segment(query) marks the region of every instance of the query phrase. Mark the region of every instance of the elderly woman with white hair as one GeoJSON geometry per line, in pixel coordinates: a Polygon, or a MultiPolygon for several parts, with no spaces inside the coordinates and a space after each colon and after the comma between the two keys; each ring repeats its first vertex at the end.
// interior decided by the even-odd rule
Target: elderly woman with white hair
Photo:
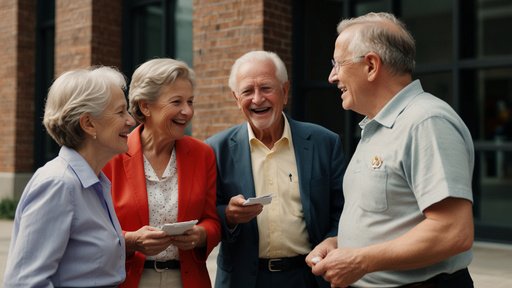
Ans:
{"type": "Polygon", "coordinates": [[[110,182],[100,169],[115,155],[127,151],[127,136],[135,121],[128,112],[124,91],[126,84],[124,76],[112,67],[95,67],[66,72],[56,79],[48,92],[43,123],[50,136],[61,146],[59,155],[37,170],[27,185],[20,199],[16,212],[10,249],[4,277],[4,287],[114,287],[125,280],[125,242],[119,222],[114,211],[110,191],[110,182]]]}

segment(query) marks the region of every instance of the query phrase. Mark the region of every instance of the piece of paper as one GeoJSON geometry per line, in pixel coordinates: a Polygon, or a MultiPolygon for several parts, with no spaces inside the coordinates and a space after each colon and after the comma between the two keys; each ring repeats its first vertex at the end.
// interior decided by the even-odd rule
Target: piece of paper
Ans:
{"type": "Polygon", "coordinates": [[[247,199],[243,204],[245,206],[257,204],[266,205],[271,203],[272,199],[272,194],[268,194],[263,196],[257,197],[252,197],[247,199]]]}
{"type": "Polygon", "coordinates": [[[177,235],[181,235],[186,231],[192,228],[198,221],[199,220],[193,220],[189,221],[181,222],[166,224],[164,224],[161,229],[167,233],[167,234],[172,236],[177,235]]]}

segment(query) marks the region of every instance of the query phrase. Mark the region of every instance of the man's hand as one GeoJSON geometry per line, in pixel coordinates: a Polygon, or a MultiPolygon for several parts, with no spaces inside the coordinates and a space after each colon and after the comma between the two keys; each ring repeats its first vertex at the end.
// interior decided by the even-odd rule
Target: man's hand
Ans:
{"type": "Polygon", "coordinates": [[[331,283],[331,287],[346,287],[358,280],[368,273],[365,262],[364,263],[363,258],[358,249],[353,249],[341,248],[333,250],[325,257],[313,266],[312,269],[313,275],[322,276],[327,281],[331,283]]]}
{"type": "Polygon", "coordinates": [[[307,256],[305,260],[308,266],[312,267],[326,257],[328,253],[337,248],[337,238],[335,237],[331,237],[326,239],[316,246],[307,256]]]}
{"type": "Polygon", "coordinates": [[[263,205],[259,204],[244,206],[243,204],[245,199],[242,195],[238,195],[231,198],[227,206],[225,211],[226,219],[228,227],[233,228],[238,224],[242,223],[246,223],[248,222],[261,213],[263,209],[263,205]]]}

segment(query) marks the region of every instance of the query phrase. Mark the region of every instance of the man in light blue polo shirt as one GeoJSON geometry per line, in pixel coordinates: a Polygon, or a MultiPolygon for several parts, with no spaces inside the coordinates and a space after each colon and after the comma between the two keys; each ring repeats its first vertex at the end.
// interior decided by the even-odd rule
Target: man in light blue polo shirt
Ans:
{"type": "Polygon", "coordinates": [[[474,151],[471,135],[462,120],[447,103],[423,91],[419,80],[413,81],[411,75],[414,68],[415,47],[414,40],[403,24],[389,13],[371,13],[357,18],[344,20],[338,26],[339,35],[335,44],[333,67],[328,80],[341,90],[342,107],[366,116],[361,123],[361,139],[346,171],[343,185],[345,204],[339,224],[338,237],[328,238],[317,246],[305,259],[315,275],[321,275],[335,287],[469,287],[474,287],[467,268],[472,258],[471,246],[474,238],[471,185],[474,162],[474,151]]]}

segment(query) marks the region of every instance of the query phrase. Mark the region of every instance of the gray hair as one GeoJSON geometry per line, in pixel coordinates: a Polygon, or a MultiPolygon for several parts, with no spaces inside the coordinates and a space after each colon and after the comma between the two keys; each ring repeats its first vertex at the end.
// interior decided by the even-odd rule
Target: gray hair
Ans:
{"type": "Polygon", "coordinates": [[[370,52],[375,52],[380,56],[383,63],[395,74],[401,74],[406,73],[411,74],[414,70],[416,49],[414,39],[406,27],[404,23],[399,20],[392,14],[383,12],[377,13],[372,12],[360,17],[342,20],[338,25],[337,30],[339,34],[346,29],[352,26],[361,25],[362,27],[356,30],[355,35],[347,48],[358,57],[370,52]]]}
{"type": "Polygon", "coordinates": [[[189,80],[193,88],[195,85],[195,72],[184,62],[168,58],[151,59],[139,66],[133,73],[129,91],[129,109],[133,117],[138,121],[144,123],[146,119],[139,106],[140,101],[146,101],[149,103],[155,103],[160,95],[161,88],[174,82],[178,79],[184,79],[189,80]]]}
{"type": "Polygon", "coordinates": [[[239,69],[242,64],[256,60],[262,61],[269,60],[273,62],[276,70],[276,78],[283,84],[288,81],[288,76],[285,64],[277,54],[273,52],[265,51],[252,51],[243,55],[235,61],[231,69],[228,84],[231,90],[234,91],[237,89],[237,84],[236,79],[239,69]]]}
{"type": "Polygon", "coordinates": [[[63,145],[75,149],[79,148],[85,138],[85,134],[80,125],[80,118],[84,113],[89,113],[94,117],[99,117],[112,99],[112,87],[119,87],[124,91],[126,88],[126,80],[123,74],[113,67],[97,66],[84,69],[72,70],[64,73],[55,80],[49,90],[46,102],[43,123],[49,135],[61,146],[63,145]]]}

